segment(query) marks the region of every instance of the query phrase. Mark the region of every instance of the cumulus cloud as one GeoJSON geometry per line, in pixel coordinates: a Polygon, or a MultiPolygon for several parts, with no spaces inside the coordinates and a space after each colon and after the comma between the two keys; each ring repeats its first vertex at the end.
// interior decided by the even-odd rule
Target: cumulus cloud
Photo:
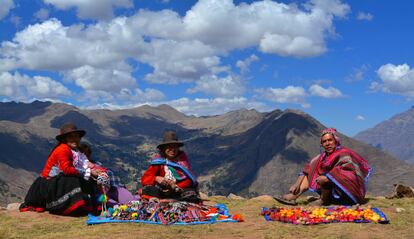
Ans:
{"type": "Polygon", "coordinates": [[[344,96],[341,92],[341,91],[333,87],[324,88],[319,85],[315,84],[309,88],[309,91],[312,96],[318,96],[324,98],[339,98],[344,96]]]}
{"type": "Polygon", "coordinates": [[[254,54],[243,60],[241,60],[237,61],[236,65],[240,70],[242,74],[243,74],[249,71],[250,65],[254,62],[260,59],[255,55],[254,54]]]}
{"type": "Polygon", "coordinates": [[[360,121],[364,121],[365,119],[365,117],[361,115],[357,115],[355,118],[355,120],[360,121]]]}
{"type": "Polygon", "coordinates": [[[67,80],[74,81],[76,85],[80,86],[85,90],[91,90],[111,92],[118,92],[124,88],[136,88],[136,82],[131,73],[132,69],[127,63],[122,62],[105,68],[96,68],[89,65],[82,66],[78,68],[65,72],[65,77],[67,80]]]}
{"type": "Polygon", "coordinates": [[[122,89],[118,98],[124,101],[125,102],[157,102],[162,100],[166,97],[165,96],[161,91],[155,89],[149,88],[147,88],[143,90],[137,88],[133,90],[128,89],[124,88],[125,89],[122,89]]]}
{"type": "Polygon", "coordinates": [[[154,67],[153,73],[147,74],[145,78],[148,81],[153,83],[170,84],[176,84],[184,82],[192,82],[202,77],[203,75],[220,72],[220,58],[214,55],[215,51],[212,47],[206,45],[199,41],[184,41],[180,42],[176,41],[159,40],[155,40],[148,45],[147,52],[137,57],[137,59],[154,67]]]}
{"type": "Polygon", "coordinates": [[[232,97],[239,96],[243,94],[245,90],[244,83],[239,76],[233,75],[229,75],[225,77],[220,77],[216,75],[207,75],[202,77],[197,81],[195,87],[187,90],[188,93],[192,93],[201,92],[217,97],[232,97]]]}
{"type": "Polygon", "coordinates": [[[268,88],[256,89],[255,92],[257,93],[257,97],[278,103],[285,103],[298,104],[302,106],[304,108],[309,108],[310,106],[311,105],[306,102],[308,95],[303,87],[293,86],[288,86],[284,88],[268,88]]]}
{"type": "Polygon", "coordinates": [[[100,90],[86,90],[78,100],[83,103],[85,107],[92,108],[102,108],[106,105],[113,107],[109,109],[123,108],[123,106],[127,108],[130,107],[135,107],[139,105],[151,102],[158,102],[165,99],[165,95],[160,91],[155,89],[149,88],[142,90],[138,88],[132,89],[128,89],[124,88],[116,92],[108,92],[100,90]]]}
{"type": "Polygon", "coordinates": [[[42,8],[38,10],[38,11],[34,13],[34,17],[39,20],[42,21],[43,21],[49,18],[49,10],[45,8],[42,8]]]}
{"type": "Polygon", "coordinates": [[[360,12],[358,12],[357,18],[358,20],[362,20],[371,21],[372,20],[374,16],[370,13],[360,12]]]}
{"type": "Polygon", "coordinates": [[[83,1],[75,0],[43,0],[46,4],[50,4],[58,9],[63,10],[67,10],[71,8],[76,8],[78,18],[89,19],[109,19],[113,17],[113,8],[129,8],[133,7],[133,2],[129,0],[81,0],[83,1]]]}
{"type": "Polygon", "coordinates": [[[13,0],[0,0],[0,20],[7,16],[10,10],[15,7],[13,0]]]}
{"type": "Polygon", "coordinates": [[[104,23],[86,27],[82,25],[63,26],[59,20],[55,19],[51,19],[41,23],[31,25],[22,31],[17,33],[12,41],[3,41],[0,50],[0,64],[1,62],[0,70],[7,70],[19,68],[24,68],[32,70],[40,70],[61,71],[74,69],[86,65],[103,67],[126,58],[131,54],[143,51],[145,47],[140,38],[135,37],[124,27],[126,18],[119,18],[108,24],[104,23]]]}
{"type": "MultiPolygon", "coordinates": [[[[188,92],[202,92],[215,97],[237,97],[245,91],[244,82],[232,72],[230,66],[223,65],[222,61],[231,51],[249,48],[256,48],[264,53],[276,54],[281,56],[308,57],[320,55],[326,51],[326,38],[335,33],[333,19],[345,17],[349,11],[349,6],[337,0],[312,0],[303,5],[278,3],[274,1],[261,1],[236,5],[230,0],[215,1],[201,0],[182,16],[177,12],[170,10],[153,11],[149,10],[139,10],[134,15],[119,17],[111,19],[113,9],[119,7],[126,8],[132,6],[132,1],[124,0],[79,1],[75,0],[43,0],[50,5],[63,10],[75,7],[80,18],[108,19],[105,21],[91,22],[66,26],[56,19],[51,19],[29,26],[17,33],[12,40],[2,42],[0,49],[0,71],[12,71],[17,69],[34,70],[44,70],[61,73],[67,80],[73,82],[98,99],[110,98],[112,93],[118,97],[124,89],[138,89],[132,76],[135,70],[120,68],[117,64],[132,60],[149,66],[152,70],[142,78],[151,83],[166,84],[193,83],[194,87],[188,92]]],[[[242,74],[248,71],[248,66],[259,58],[253,55],[248,58],[235,64],[242,74]]],[[[305,101],[301,100],[300,93],[293,101],[305,106],[305,101]]],[[[37,17],[46,17],[46,12],[38,12],[37,17]]]]}
{"type": "Polygon", "coordinates": [[[266,53],[272,53],[287,56],[294,56],[303,57],[319,55],[326,50],[324,39],[326,32],[333,31],[332,21],[334,17],[344,17],[349,11],[349,6],[338,1],[328,1],[324,0],[312,1],[306,4],[306,9],[301,9],[297,6],[293,4],[288,5],[271,1],[266,1],[254,2],[250,4],[241,4],[236,7],[231,0],[215,1],[200,0],[184,17],[183,22],[187,30],[184,34],[195,37],[205,43],[215,46],[220,49],[225,49],[244,48],[252,46],[259,46],[260,50],[266,53]]]}
{"type": "Polygon", "coordinates": [[[222,114],[230,111],[237,110],[242,108],[253,109],[253,108],[260,111],[268,111],[271,109],[262,102],[252,101],[244,97],[224,98],[219,97],[217,98],[202,98],[190,99],[185,97],[180,99],[164,102],[165,103],[170,105],[179,111],[187,114],[199,116],[208,115],[213,115],[222,114]]]}
{"type": "MultiPolygon", "coordinates": [[[[101,22],[84,25],[63,26],[59,20],[52,19],[40,24],[31,25],[17,34],[13,40],[2,43],[1,54],[1,64],[10,68],[25,67],[29,69],[51,69],[56,70],[79,67],[86,64],[95,66],[132,57],[153,67],[155,71],[146,78],[154,82],[184,82],[193,81],[206,73],[211,73],[211,69],[220,63],[219,57],[231,50],[257,46],[264,52],[299,57],[319,55],[325,51],[325,33],[334,31],[332,18],[344,16],[349,10],[348,5],[335,1],[311,1],[306,9],[301,9],[297,6],[267,1],[236,5],[230,0],[213,1],[200,0],[182,17],[172,10],[153,11],[141,10],[131,17],[119,17],[107,22],[101,22]]],[[[74,1],[48,1],[63,8],[74,5],[74,1]]],[[[102,6],[112,1],[96,1],[102,6]]],[[[85,1],[89,4],[93,5],[97,2],[85,1]]]]}
{"type": "Polygon", "coordinates": [[[386,64],[377,69],[377,74],[381,80],[381,82],[373,82],[370,87],[373,90],[380,90],[384,92],[389,93],[397,94],[408,97],[414,97],[414,69],[410,69],[410,66],[406,64],[398,65],[390,64],[386,64]]]}
{"type": "Polygon", "coordinates": [[[69,96],[71,95],[71,92],[63,85],[59,82],[55,81],[48,77],[37,76],[31,77],[25,75],[21,75],[18,71],[13,74],[6,72],[2,72],[0,75],[0,95],[4,96],[11,100],[28,100],[32,98],[57,98],[69,96]]]}

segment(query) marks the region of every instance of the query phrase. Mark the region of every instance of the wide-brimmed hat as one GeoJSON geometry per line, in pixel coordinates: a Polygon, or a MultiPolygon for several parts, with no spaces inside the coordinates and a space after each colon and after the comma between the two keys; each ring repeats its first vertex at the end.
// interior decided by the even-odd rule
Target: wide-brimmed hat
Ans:
{"type": "Polygon", "coordinates": [[[78,129],[76,125],[73,123],[69,122],[62,125],[60,129],[60,134],[55,137],[57,139],[55,140],[61,141],[65,138],[64,137],[70,133],[74,133],[72,132],[78,133],[82,138],[86,133],[86,131],[78,129]]]}
{"type": "Polygon", "coordinates": [[[180,147],[184,145],[184,143],[178,140],[178,138],[176,134],[176,132],[172,131],[166,131],[164,134],[162,142],[156,147],[159,149],[164,146],[167,145],[171,144],[175,144],[179,146],[180,147]]]}

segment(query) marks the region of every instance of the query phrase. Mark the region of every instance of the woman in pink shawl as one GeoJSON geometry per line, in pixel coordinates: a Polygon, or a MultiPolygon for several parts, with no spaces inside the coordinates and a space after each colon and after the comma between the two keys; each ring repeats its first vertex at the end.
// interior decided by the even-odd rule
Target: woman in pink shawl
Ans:
{"type": "Polygon", "coordinates": [[[341,146],[339,137],[335,128],[329,128],[322,131],[320,142],[324,152],[314,158],[307,164],[295,183],[290,189],[289,193],[275,199],[282,203],[292,205],[296,205],[296,199],[303,193],[308,190],[314,191],[320,194],[320,198],[313,204],[318,205],[327,205],[332,204],[351,205],[364,203],[364,199],[366,191],[366,183],[370,173],[371,169],[366,160],[350,149],[341,146]]]}

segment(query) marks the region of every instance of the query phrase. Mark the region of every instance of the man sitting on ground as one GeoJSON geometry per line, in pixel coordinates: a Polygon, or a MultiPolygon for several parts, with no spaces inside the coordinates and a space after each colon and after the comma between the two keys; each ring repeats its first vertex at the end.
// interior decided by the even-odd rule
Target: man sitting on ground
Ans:
{"type": "Polygon", "coordinates": [[[324,152],[314,158],[307,164],[295,183],[290,189],[288,194],[274,198],[281,203],[292,205],[296,205],[296,199],[303,193],[309,189],[318,193],[321,197],[312,204],[319,205],[327,205],[331,204],[350,205],[364,203],[364,199],[366,191],[366,184],[371,168],[365,159],[353,151],[347,148],[341,146],[339,137],[335,128],[329,128],[322,131],[320,142],[324,152]]]}

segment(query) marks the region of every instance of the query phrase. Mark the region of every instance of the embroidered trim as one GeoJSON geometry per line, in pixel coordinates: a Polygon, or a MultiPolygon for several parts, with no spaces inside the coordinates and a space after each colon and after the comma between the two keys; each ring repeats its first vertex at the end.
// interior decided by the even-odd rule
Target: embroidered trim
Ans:
{"type": "Polygon", "coordinates": [[[80,187],[76,187],[78,188],[75,188],[71,191],[67,193],[55,201],[51,202],[46,204],[46,208],[49,209],[54,207],[65,202],[66,201],[71,197],[76,194],[81,192],[81,188],[80,187]]]}

